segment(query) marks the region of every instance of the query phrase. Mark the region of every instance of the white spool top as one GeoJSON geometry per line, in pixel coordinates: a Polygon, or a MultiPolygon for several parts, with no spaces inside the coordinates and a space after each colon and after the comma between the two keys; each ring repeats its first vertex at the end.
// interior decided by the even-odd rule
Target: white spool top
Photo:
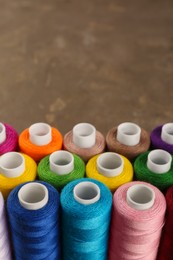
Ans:
{"type": "Polygon", "coordinates": [[[47,204],[48,200],[48,190],[46,186],[40,183],[36,183],[32,182],[26,184],[21,187],[18,193],[18,198],[20,203],[23,208],[30,210],[37,210],[43,207],[47,204]]]}
{"type": "Polygon", "coordinates": [[[41,146],[49,144],[52,140],[52,131],[51,126],[45,123],[35,123],[29,127],[29,138],[32,143],[38,146],[41,146]]]}
{"type": "Polygon", "coordinates": [[[4,142],[6,139],[6,129],[4,125],[5,124],[0,123],[0,144],[4,142]]]}
{"type": "Polygon", "coordinates": [[[73,195],[76,201],[80,203],[85,205],[89,205],[94,203],[98,201],[100,198],[100,190],[99,186],[92,182],[86,181],[79,183],[74,187],[73,191],[73,195]]]}
{"type": "Polygon", "coordinates": [[[49,159],[50,167],[51,171],[58,174],[59,175],[64,175],[68,174],[73,171],[74,167],[74,157],[70,152],[66,151],[59,150],[59,151],[54,152],[50,155],[49,159]]]}
{"type": "Polygon", "coordinates": [[[164,124],[162,127],[161,135],[161,139],[167,143],[173,145],[173,123],[166,123],[168,124],[164,124]]]}
{"type": "Polygon", "coordinates": [[[113,177],[118,175],[122,172],[124,167],[124,163],[123,159],[119,154],[111,152],[107,152],[102,154],[97,158],[96,166],[97,164],[97,169],[99,173],[107,177],[113,177]]]}
{"type": "Polygon", "coordinates": [[[147,162],[147,166],[152,172],[160,174],[165,173],[169,171],[171,167],[172,158],[171,154],[170,154],[166,151],[159,149],[158,149],[151,151],[148,155],[147,162]]]}
{"type": "Polygon", "coordinates": [[[130,122],[126,122],[121,124],[117,127],[117,140],[122,144],[129,146],[133,146],[137,145],[140,141],[141,132],[141,128],[136,124],[130,122]]]}
{"type": "Polygon", "coordinates": [[[2,173],[5,177],[12,178],[19,177],[25,170],[25,160],[22,154],[21,154],[17,152],[10,152],[3,154],[0,158],[0,169],[1,175],[2,173]]]}
{"type": "Polygon", "coordinates": [[[88,123],[79,123],[73,127],[73,143],[79,147],[82,148],[90,148],[95,145],[96,139],[96,128],[92,125],[88,123]]]}
{"type": "Polygon", "coordinates": [[[145,210],[149,209],[153,206],[155,199],[155,194],[153,190],[151,188],[144,184],[134,184],[134,185],[129,188],[128,188],[126,196],[126,200],[128,205],[133,208],[137,210],[145,210]]]}

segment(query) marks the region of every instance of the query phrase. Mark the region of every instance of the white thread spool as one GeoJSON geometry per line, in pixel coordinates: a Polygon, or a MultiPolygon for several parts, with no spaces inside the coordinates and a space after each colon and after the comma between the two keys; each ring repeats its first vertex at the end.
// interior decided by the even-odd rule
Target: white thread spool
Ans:
{"type": "Polygon", "coordinates": [[[48,200],[48,190],[46,186],[40,183],[36,183],[32,182],[26,184],[21,187],[18,193],[18,198],[20,203],[23,208],[30,210],[38,210],[45,206],[47,204],[48,200]]]}
{"type": "Polygon", "coordinates": [[[151,188],[144,184],[134,184],[134,185],[129,188],[128,188],[126,196],[126,200],[128,205],[133,208],[137,210],[146,210],[151,208],[154,204],[155,198],[155,194],[153,190],[151,188]]]}
{"type": "Polygon", "coordinates": [[[41,146],[49,144],[52,140],[52,131],[51,126],[45,123],[36,123],[32,125],[31,125],[29,129],[29,138],[32,143],[38,146],[41,146]]]}
{"type": "Polygon", "coordinates": [[[52,153],[49,158],[50,166],[51,171],[58,174],[59,175],[64,175],[68,174],[73,171],[74,167],[74,159],[73,155],[69,152],[68,151],[64,151],[60,150],[52,153]]]}
{"type": "Polygon", "coordinates": [[[2,144],[6,139],[6,129],[4,125],[5,124],[0,123],[0,144],[2,144]]]}
{"type": "Polygon", "coordinates": [[[119,175],[123,170],[124,166],[124,162],[122,158],[119,154],[111,152],[107,152],[102,154],[97,158],[97,160],[96,164],[98,172],[107,177],[113,177],[119,175]]]}
{"type": "Polygon", "coordinates": [[[80,203],[85,205],[89,205],[94,203],[98,201],[100,198],[100,190],[99,186],[92,182],[86,181],[82,182],[81,182],[76,185],[73,190],[73,195],[76,201],[80,203]]]}
{"type": "Polygon", "coordinates": [[[147,162],[147,166],[152,172],[160,174],[165,173],[169,171],[171,167],[172,157],[168,152],[160,149],[158,149],[151,151],[148,155],[147,162]]]}
{"type": "Polygon", "coordinates": [[[137,145],[140,141],[141,132],[141,128],[136,124],[130,122],[126,122],[121,124],[117,127],[117,140],[122,144],[129,146],[133,146],[137,145]]]}
{"type": "Polygon", "coordinates": [[[10,152],[3,154],[0,158],[0,170],[1,174],[5,176],[5,177],[12,178],[19,177],[25,170],[25,160],[22,154],[21,154],[17,152],[10,152]]]}
{"type": "Polygon", "coordinates": [[[96,128],[92,125],[88,123],[79,123],[73,127],[73,140],[74,144],[81,148],[90,148],[95,145],[96,139],[96,128]]]}
{"type": "Polygon", "coordinates": [[[161,139],[167,143],[173,145],[173,123],[166,123],[168,124],[164,124],[162,127],[161,135],[161,139]]]}

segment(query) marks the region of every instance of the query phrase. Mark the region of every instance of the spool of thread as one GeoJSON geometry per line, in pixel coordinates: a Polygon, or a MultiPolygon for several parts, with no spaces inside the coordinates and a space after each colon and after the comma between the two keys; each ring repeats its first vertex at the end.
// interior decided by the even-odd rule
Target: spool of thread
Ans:
{"type": "Polygon", "coordinates": [[[25,129],[20,135],[19,138],[19,147],[22,152],[29,155],[30,156],[37,162],[39,161],[46,156],[62,148],[62,136],[60,132],[55,128],[51,127],[47,124],[43,123],[38,123],[31,125],[29,129],[25,129]]]}
{"type": "Polygon", "coordinates": [[[7,225],[6,216],[4,200],[2,195],[0,191],[0,259],[11,260],[12,260],[11,253],[10,243],[9,238],[7,225]]]}
{"type": "Polygon", "coordinates": [[[108,151],[113,152],[115,152],[123,155],[127,158],[132,161],[140,154],[145,152],[149,149],[150,145],[150,136],[148,132],[142,128],[135,124],[130,122],[125,122],[109,130],[107,136],[106,135],[106,140],[108,151]]]}
{"type": "Polygon", "coordinates": [[[160,240],[161,233],[164,222],[164,218],[166,207],[166,202],[164,197],[162,193],[155,187],[150,184],[143,182],[133,182],[122,185],[115,193],[113,199],[113,207],[111,229],[110,235],[109,254],[109,260],[116,260],[114,259],[122,260],[126,259],[130,260],[134,259],[147,260],[156,260],[157,253],[160,240]]]}
{"type": "Polygon", "coordinates": [[[173,154],[173,123],[168,123],[164,125],[161,125],[155,128],[151,133],[151,140],[152,148],[155,149],[162,149],[169,152],[169,153],[173,154]]]}
{"type": "Polygon", "coordinates": [[[172,175],[173,169],[173,164],[172,157],[167,151],[157,149],[150,152],[147,152],[143,154],[136,158],[134,165],[134,169],[135,175],[137,180],[145,181],[150,183],[157,187],[162,191],[166,191],[169,187],[173,185],[173,173],[172,175]]]}
{"type": "Polygon", "coordinates": [[[23,154],[16,152],[10,152],[5,154],[0,157],[0,190],[5,198],[5,200],[11,191],[13,189],[20,184],[25,183],[23,182],[31,181],[35,180],[37,171],[37,166],[34,160],[30,157],[24,154],[23,154]]]}
{"type": "Polygon", "coordinates": [[[62,209],[62,243],[63,259],[95,259],[93,260],[107,259],[108,240],[110,219],[112,203],[112,196],[109,190],[105,185],[97,181],[90,179],[79,179],[81,180],[76,180],[66,185],[62,191],[60,198],[60,201],[62,209]]]}
{"type": "Polygon", "coordinates": [[[41,160],[39,164],[38,165],[38,175],[40,180],[47,182],[54,186],[58,190],[63,188],[66,184],[76,179],[83,178],[85,174],[85,164],[82,159],[78,156],[74,154],[68,153],[70,152],[60,150],[53,153],[49,156],[47,156],[41,160]]]}
{"type": "Polygon", "coordinates": [[[173,222],[172,224],[173,216],[173,186],[171,186],[168,190],[166,194],[167,209],[166,216],[166,220],[161,240],[160,245],[159,251],[157,259],[160,260],[171,260],[173,255],[173,222]]]}
{"type": "Polygon", "coordinates": [[[120,186],[125,183],[132,181],[133,177],[133,169],[132,165],[128,159],[121,155],[115,153],[109,152],[107,152],[100,155],[95,156],[89,160],[89,161],[86,166],[86,175],[88,178],[92,178],[97,180],[103,183],[113,192],[120,186]]]}
{"type": "Polygon", "coordinates": [[[98,131],[97,131],[93,125],[86,123],[81,123],[74,126],[73,130],[69,131],[64,137],[64,141],[63,146],[64,144],[64,149],[79,156],[86,162],[91,158],[96,155],[101,153],[104,152],[106,144],[104,136],[98,131]]]}
{"type": "Polygon", "coordinates": [[[17,150],[18,146],[18,134],[14,128],[7,124],[0,123],[0,155],[1,155],[8,152],[15,151],[17,150]]]}
{"type": "Polygon", "coordinates": [[[34,259],[32,260],[45,259],[60,259],[59,252],[59,195],[57,191],[49,184],[42,182],[29,182],[19,186],[14,189],[10,194],[7,201],[7,208],[10,225],[15,259],[18,260],[24,259],[27,260],[34,259]]]}

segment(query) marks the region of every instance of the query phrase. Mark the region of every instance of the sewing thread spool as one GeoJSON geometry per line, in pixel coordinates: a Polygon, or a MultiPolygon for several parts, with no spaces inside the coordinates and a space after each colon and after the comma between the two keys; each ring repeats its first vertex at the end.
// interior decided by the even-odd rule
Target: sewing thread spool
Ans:
{"type": "Polygon", "coordinates": [[[5,206],[4,200],[2,195],[0,191],[0,259],[11,260],[12,260],[11,253],[10,242],[8,232],[6,217],[5,206]]]}
{"type": "Polygon", "coordinates": [[[17,150],[18,146],[18,135],[15,129],[9,125],[7,124],[0,123],[0,155],[1,155],[8,152],[15,151],[17,150]]]}
{"type": "Polygon", "coordinates": [[[66,185],[62,191],[60,198],[60,201],[62,209],[62,243],[63,259],[81,259],[85,260],[90,259],[98,260],[103,259],[107,259],[108,240],[109,234],[109,228],[111,211],[112,203],[112,196],[108,188],[103,184],[97,181],[90,179],[79,179],[81,180],[76,180],[66,185]]]}
{"type": "Polygon", "coordinates": [[[151,183],[162,191],[164,191],[168,189],[172,184],[173,186],[173,173],[172,175],[173,169],[173,165],[172,156],[167,152],[163,150],[157,149],[152,151],[142,154],[138,157],[136,159],[134,163],[134,169],[135,175],[137,180],[145,181],[151,183]]]}
{"type": "Polygon", "coordinates": [[[118,188],[114,195],[113,200],[113,207],[111,229],[110,235],[109,254],[109,260],[116,260],[114,259],[122,260],[126,259],[130,260],[134,259],[147,260],[154,260],[156,259],[162,228],[164,224],[164,218],[166,207],[166,203],[165,199],[163,195],[157,188],[150,184],[143,182],[135,182],[137,181],[125,184],[118,188]]]}
{"type": "Polygon", "coordinates": [[[161,125],[155,128],[151,133],[151,144],[153,149],[162,149],[169,152],[169,153],[173,154],[173,123],[166,123],[168,124],[161,125]]]}
{"type": "Polygon", "coordinates": [[[130,122],[126,122],[121,124],[116,127],[111,128],[108,132],[106,138],[106,140],[108,151],[113,152],[119,153],[127,158],[132,161],[140,154],[143,153],[149,149],[150,145],[150,136],[148,132],[142,128],[135,124],[130,122]]]}
{"type": "Polygon", "coordinates": [[[97,131],[93,125],[86,123],[79,123],[73,127],[73,130],[69,131],[64,137],[64,141],[63,145],[65,150],[69,151],[69,152],[77,154],[79,156],[86,162],[91,158],[97,154],[104,152],[105,148],[106,145],[104,136],[98,131],[97,131]]]}
{"type": "Polygon", "coordinates": [[[19,139],[19,147],[21,151],[30,156],[37,162],[39,161],[46,156],[62,148],[62,136],[60,132],[55,128],[51,127],[47,124],[43,123],[37,123],[32,125],[31,125],[29,129],[26,129],[20,134],[19,139]]]}
{"type": "Polygon", "coordinates": [[[83,178],[85,174],[85,164],[82,159],[78,156],[74,154],[72,154],[66,151],[59,150],[46,157],[42,159],[38,165],[38,176],[40,180],[47,182],[54,186],[58,190],[63,188],[66,184],[76,179],[83,178]]]}
{"type": "Polygon", "coordinates": [[[29,182],[19,186],[14,189],[10,194],[7,201],[7,208],[9,220],[11,231],[14,254],[16,260],[24,259],[28,260],[33,259],[33,260],[44,259],[60,259],[59,230],[59,195],[57,191],[49,184],[42,182],[29,182]]]}
{"type": "Polygon", "coordinates": [[[173,216],[173,186],[171,186],[168,190],[166,194],[167,210],[166,215],[166,219],[164,229],[162,235],[161,241],[157,259],[160,260],[171,260],[173,255],[173,222],[172,224],[173,216]]]}
{"type": "Polygon", "coordinates": [[[89,161],[86,166],[86,175],[88,178],[92,178],[97,180],[103,183],[113,192],[120,186],[125,183],[128,182],[132,181],[133,177],[133,169],[132,165],[128,159],[121,155],[115,153],[109,152],[107,152],[100,155],[95,156],[89,160],[89,161]]]}
{"type": "Polygon", "coordinates": [[[25,183],[23,182],[31,181],[35,180],[37,171],[37,166],[34,160],[30,157],[24,154],[16,152],[8,152],[10,153],[3,154],[0,158],[0,190],[2,193],[5,199],[6,199],[8,195],[11,191],[13,189],[20,184],[25,183]]]}

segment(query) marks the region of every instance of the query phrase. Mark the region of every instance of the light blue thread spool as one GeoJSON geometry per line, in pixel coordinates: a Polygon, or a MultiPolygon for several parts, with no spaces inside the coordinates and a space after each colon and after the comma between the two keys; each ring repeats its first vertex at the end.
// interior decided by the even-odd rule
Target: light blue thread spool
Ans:
{"type": "Polygon", "coordinates": [[[109,233],[109,229],[111,213],[112,201],[112,195],[108,188],[103,184],[98,181],[91,179],[82,179],[73,181],[66,186],[62,191],[60,198],[62,209],[62,247],[63,259],[68,260],[72,259],[91,260],[106,260],[107,258],[108,243],[109,233]]]}

